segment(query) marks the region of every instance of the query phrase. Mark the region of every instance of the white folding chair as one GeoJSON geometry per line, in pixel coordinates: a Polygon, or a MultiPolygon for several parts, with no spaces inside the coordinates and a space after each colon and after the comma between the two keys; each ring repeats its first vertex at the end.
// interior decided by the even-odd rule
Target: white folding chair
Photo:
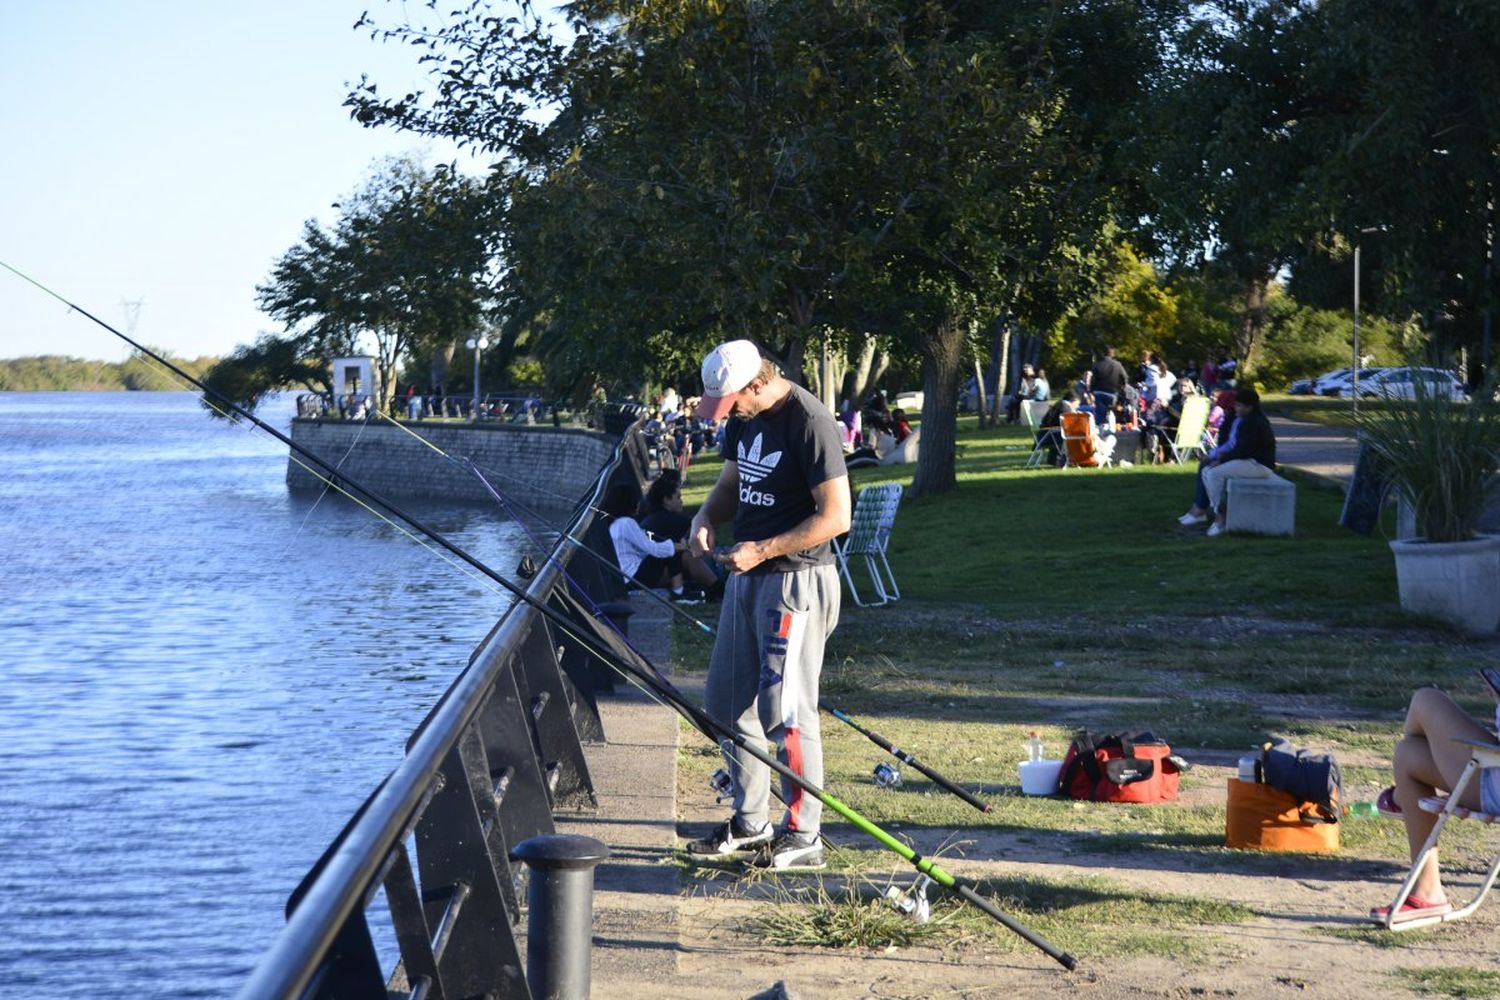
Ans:
{"type": "Polygon", "coordinates": [[[899,483],[867,485],[859,491],[851,518],[851,528],[841,541],[836,539],[832,544],[842,573],[856,604],[860,606],[879,606],[900,599],[900,594],[886,554],[887,545],[903,489],[899,483]],[[850,563],[851,556],[863,556],[878,599],[868,603],[862,600],[853,579],[850,563]]]}
{"type": "Polygon", "coordinates": [[[1469,819],[1492,824],[1498,817],[1462,806],[1460,802],[1463,792],[1483,768],[1500,766],[1500,744],[1480,742],[1460,738],[1455,741],[1471,747],[1471,757],[1448,795],[1422,798],[1417,805],[1421,809],[1438,815],[1437,821],[1413,863],[1387,913],[1382,925],[1393,932],[1462,919],[1476,910],[1500,875],[1500,851],[1495,857],[1482,884],[1468,903],[1439,915],[1406,919],[1396,923],[1392,922],[1411,893],[1426,859],[1436,849],[1442,830],[1450,818],[1469,819]]]}
{"type": "Polygon", "coordinates": [[[1039,466],[1047,456],[1049,443],[1056,447],[1058,440],[1058,431],[1054,428],[1049,428],[1044,432],[1040,427],[1040,422],[1051,405],[1045,401],[1023,400],[1019,406],[1024,425],[1032,435],[1034,443],[1025,465],[1026,468],[1039,466]]]}

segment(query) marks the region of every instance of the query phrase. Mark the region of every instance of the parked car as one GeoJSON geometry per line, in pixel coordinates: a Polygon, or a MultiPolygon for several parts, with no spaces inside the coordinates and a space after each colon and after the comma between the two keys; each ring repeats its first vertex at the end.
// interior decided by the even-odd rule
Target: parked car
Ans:
{"type": "Polygon", "coordinates": [[[1324,395],[1326,391],[1331,385],[1339,380],[1348,376],[1353,369],[1346,367],[1325,373],[1314,380],[1314,393],[1318,395],[1324,395]]]}
{"type": "MultiPolygon", "coordinates": [[[[1350,394],[1355,374],[1351,368],[1340,377],[1323,382],[1319,390],[1320,394],[1326,396],[1346,396],[1350,394]]],[[[1358,376],[1361,385],[1385,370],[1379,367],[1359,369],[1358,376]]]]}
{"type": "Polygon", "coordinates": [[[1461,400],[1467,397],[1461,382],[1453,373],[1435,368],[1406,366],[1385,369],[1367,381],[1362,376],[1359,388],[1360,395],[1397,399],[1411,399],[1415,397],[1417,382],[1424,383],[1431,397],[1461,400]]]}
{"type": "Polygon", "coordinates": [[[1302,379],[1293,382],[1289,387],[1288,392],[1293,395],[1309,395],[1315,393],[1315,389],[1316,379],[1302,379]]]}

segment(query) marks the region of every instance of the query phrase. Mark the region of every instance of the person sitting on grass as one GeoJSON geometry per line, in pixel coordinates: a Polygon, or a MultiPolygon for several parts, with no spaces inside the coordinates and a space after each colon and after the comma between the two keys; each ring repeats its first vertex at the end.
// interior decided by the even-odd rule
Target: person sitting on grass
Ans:
{"type": "Polygon", "coordinates": [[[1259,394],[1252,388],[1235,389],[1235,419],[1230,426],[1227,439],[1204,456],[1197,473],[1194,503],[1188,512],[1179,518],[1179,523],[1189,526],[1205,523],[1213,511],[1214,520],[1206,533],[1211,537],[1224,533],[1227,514],[1226,497],[1229,480],[1235,478],[1266,478],[1274,475],[1276,445],[1274,432],[1260,405],[1259,394]]]}
{"type": "MultiPolygon", "coordinates": [[[[1403,820],[1411,856],[1414,862],[1439,817],[1418,807],[1419,799],[1452,789],[1470,758],[1470,749],[1456,739],[1493,743],[1496,737],[1455,704],[1449,696],[1435,687],[1417,689],[1410,701],[1401,738],[1392,756],[1396,784],[1382,792],[1376,802],[1380,813],[1403,820]]],[[[1408,897],[1391,922],[1395,924],[1422,917],[1439,916],[1452,911],[1441,883],[1436,849],[1427,858],[1408,897]]],[[[1463,807],[1500,816],[1500,768],[1485,768],[1477,779],[1469,782],[1459,802],[1463,807]]],[[[1370,919],[1383,924],[1390,907],[1380,907],[1370,910],[1370,919]]]]}
{"type": "Polygon", "coordinates": [[[600,510],[611,519],[608,527],[620,570],[642,587],[652,589],[667,586],[672,601],[686,603],[700,603],[703,597],[700,590],[687,591],[684,586],[681,553],[687,550],[687,542],[651,538],[635,519],[640,500],[639,489],[628,483],[617,483],[606,491],[600,510]]]}

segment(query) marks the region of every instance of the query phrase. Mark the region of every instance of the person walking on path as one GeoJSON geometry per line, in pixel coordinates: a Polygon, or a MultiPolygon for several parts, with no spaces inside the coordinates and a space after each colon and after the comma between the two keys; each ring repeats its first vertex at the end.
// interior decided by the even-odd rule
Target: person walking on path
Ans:
{"type": "MultiPolygon", "coordinates": [[[[836,419],[813,395],[791,382],[746,339],[719,344],[702,362],[704,393],[698,412],[716,419],[729,416],[724,435],[722,473],[690,526],[690,551],[702,555],[713,551],[715,526],[733,519],[735,544],[715,557],[730,571],[706,682],[705,707],[710,715],[730,725],[751,744],[764,749],[768,740],[778,744],[778,760],[813,784],[822,784],[823,770],[818,699],[824,644],[838,622],[841,592],[830,542],[850,528],[851,512],[848,479],[836,419]]],[[[786,809],[779,832],[769,823],[770,769],[746,751],[726,745],[724,753],[733,788],[733,817],[687,847],[690,853],[720,855],[755,849],[752,865],[777,869],[823,867],[819,835],[822,803],[788,780],[781,782],[786,809]]]]}

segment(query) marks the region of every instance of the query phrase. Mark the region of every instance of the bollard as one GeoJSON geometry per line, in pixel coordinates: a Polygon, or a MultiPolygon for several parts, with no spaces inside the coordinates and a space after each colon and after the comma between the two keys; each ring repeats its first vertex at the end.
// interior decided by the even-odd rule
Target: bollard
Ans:
{"type": "Polygon", "coordinates": [[[509,854],[512,860],[524,862],[532,871],[528,896],[527,981],[534,1000],[585,1000],[589,996],[591,964],[593,869],[611,855],[608,847],[594,838],[574,835],[542,835],[523,841],[509,854]]]}

